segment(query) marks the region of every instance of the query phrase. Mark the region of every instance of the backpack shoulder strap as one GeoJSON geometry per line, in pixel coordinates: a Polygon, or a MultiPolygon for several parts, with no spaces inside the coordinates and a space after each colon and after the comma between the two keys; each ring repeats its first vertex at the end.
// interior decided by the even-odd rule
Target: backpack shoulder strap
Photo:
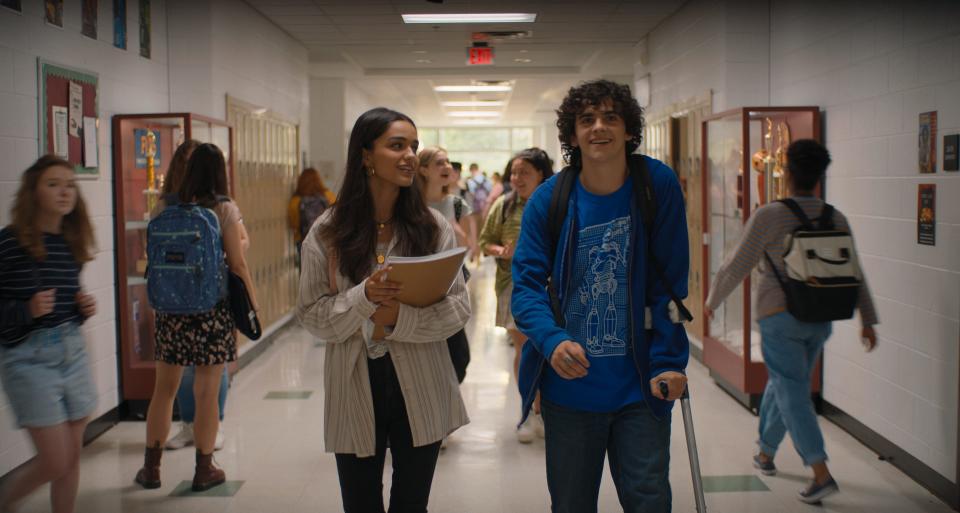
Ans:
{"type": "Polygon", "coordinates": [[[828,203],[824,203],[824,206],[819,217],[818,216],[819,228],[822,230],[831,230],[835,229],[835,223],[833,218],[834,214],[834,207],[828,203]]]}
{"type": "Polygon", "coordinates": [[[791,198],[784,198],[777,201],[787,206],[801,223],[802,229],[813,230],[813,224],[798,203],[791,198]]]}
{"type": "Polygon", "coordinates": [[[637,155],[628,157],[629,162],[636,164],[630,166],[630,170],[635,198],[641,210],[642,221],[647,238],[647,251],[648,259],[661,283],[675,305],[683,320],[692,321],[694,316],[685,306],[682,301],[675,293],[666,278],[664,269],[654,254],[652,236],[657,210],[656,197],[645,155],[637,155]]]}
{"type": "Polygon", "coordinates": [[[567,213],[569,198],[578,173],[578,169],[571,167],[567,167],[560,172],[552,192],[550,206],[548,212],[548,234],[550,243],[548,256],[552,262],[558,247],[564,221],[567,213]]]}

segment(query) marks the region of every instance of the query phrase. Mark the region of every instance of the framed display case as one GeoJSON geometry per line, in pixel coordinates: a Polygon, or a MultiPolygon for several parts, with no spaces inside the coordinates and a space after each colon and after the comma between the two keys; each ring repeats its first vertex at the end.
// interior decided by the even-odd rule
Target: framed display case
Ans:
{"type": "Polygon", "coordinates": [[[233,174],[232,130],[225,122],[189,113],[115,115],[112,120],[115,215],[116,281],[118,289],[117,310],[121,364],[121,392],[123,401],[146,401],[151,397],[154,383],[154,312],[149,306],[144,275],[146,267],[146,229],[150,212],[156,204],[173,154],[179,144],[188,139],[214,143],[223,151],[226,158],[229,184],[232,192],[233,174]]]}
{"type": "MultiPolygon", "coordinates": [[[[744,107],[713,115],[702,121],[702,185],[703,189],[702,224],[704,233],[701,258],[704,264],[702,288],[706,297],[718,269],[738,244],[751,213],[761,206],[786,195],[786,184],[783,178],[787,146],[794,140],[811,138],[819,141],[821,137],[821,121],[819,107],[744,107]]],[[[757,410],[766,383],[767,375],[760,347],[760,333],[751,299],[755,292],[758,273],[756,269],[715,312],[713,318],[702,325],[703,359],[717,383],[749,408],[757,410]]],[[[812,379],[812,392],[818,393],[820,389],[820,367],[819,363],[812,379]]]]}

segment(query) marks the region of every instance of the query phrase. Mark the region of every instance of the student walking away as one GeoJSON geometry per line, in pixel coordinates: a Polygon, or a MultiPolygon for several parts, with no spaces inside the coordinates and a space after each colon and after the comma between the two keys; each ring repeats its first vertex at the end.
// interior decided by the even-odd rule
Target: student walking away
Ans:
{"type": "Polygon", "coordinates": [[[383,267],[389,256],[423,256],[457,247],[455,232],[438,212],[429,209],[413,183],[417,172],[417,129],[408,115],[378,107],[359,116],[350,135],[344,179],[338,202],[320,217],[302,243],[303,261],[296,315],[306,329],[326,341],[324,378],[325,392],[324,442],[326,451],[335,453],[344,512],[384,512],[382,488],[386,451],[390,449],[393,472],[388,511],[426,512],[441,439],[469,421],[445,340],[464,327],[470,315],[469,298],[462,275],[458,275],[444,299],[428,307],[414,307],[397,301],[401,285],[385,279],[391,269],[383,267]]]}
{"type": "MultiPolygon", "coordinates": [[[[195,370],[193,366],[185,367],[179,388],[177,392],[177,401],[181,422],[180,430],[166,442],[165,448],[171,450],[194,445],[193,420],[195,416],[195,403],[193,395],[193,387],[195,370]]],[[[186,173],[187,164],[192,153],[202,143],[191,139],[183,142],[175,151],[165,175],[161,192],[161,199],[155,211],[151,213],[151,218],[155,217],[166,205],[178,203],[177,194],[186,173]]],[[[219,424],[215,444],[215,450],[222,449],[224,442],[222,424],[228,389],[228,373],[225,365],[218,396],[219,418],[219,424]]],[[[242,236],[244,251],[248,246],[248,239],[243,229],[242,236]]]]}
{"type": "Polygon", "coordinates": [[[510,192],[508,187],[505,191],[503,176],[509,173],[511,162],[508,162],[503,174],[499,172],[494,172],[491,179],[492,187],[491,192],[487,199],[484,209],[481,215],[481,219],[486,219],[490,209],[497,198],[498,198],[506,192],[510,192]]]}
{"type": "MultiPolygon", "coordinates": [[[[538,148],[529,148],[518,153],[511,159],[504,179],[512,184],[513,191],[498,198],[491,208],[480,237],[480,244],[485,254],[495,257],[497,265],[495,284],[497,303],[496,326],[506,328],[515,351],[513,366],[514,375],[518,376],[521,352],[527,337],[517,329],[511,311],[511,297],[513,289],[511,266],[521,231],[521,220],[530,197],[538,187],[553,175],[553,162],[545,152],[538,148]]],[[[544,433],[539,401],[534,404],[535,413],[522,422],[516,431],[518,442],[531,443],[535,436],[543,437],[544,433]]]]}
{"type": "Polygon", "coordinates": [[[296,190],[289,203],[287,213],[288,225],[292,232],[297,250],[297,257],[299,263],[302,240],[317,218],[331,205],[336,201],[336,195],[325,186],[319,172],[314,168],[305,168],[299,177],[296,190]]]}
{"type": "MultiPolygon", "coordinates": [[[[471,176],[466,180],[465,185],[467,193],[466,199],[471,202],[473,213],[469,216],[477,226],[483,226],[485,222],[483,215],[486,211],[489,197],[493,186],[489,179],[480,171],[478,164],[472,162],[469,167],[471,176]]],[[[471,256],[474,262],[478,262],[481,253],[474,251],[471,256]]],[[[476,237],[471,241],[472,247],[476,248],[478,244],[476,237]]]]}
{"type": "Polygon", "coordinates": [[[196,464],[192,487],[193,491],[202,491],[226,482],[225,473],[214,465],[212,455],[219,426],[218,396],[224,363],[236,360],[236,331],[226,292],[226,272],[233,272],[243,280],[255,311],[258,305],[244,253],[245,232],[239,207],[227,197],[226,166],[222,152],[214,144],[201,144],[193,151],[177,193],[177,204],[168,204],[150,223],[148,230],[148,293],[151,305],[157,311],[155,338],[156,377],[153,395],[148,409],[144,465],[137,473],[135,481],[146,489],[159,488],[162,447],[169,435],[174,397],[179,387],[184,367],[195,366],[194,393],[196,407],[193,427],[196,450],[196,464]],[[198,251],[184,253],[182,233],[191,233],[191,242],[198,251]],[[200,275],[200,279],[183,279],[183,274],[200,275]]]}
{"type": "Polygon", "coordinates": [[[82,290],[79,277],[83,265],[93,259],[95,242],[85,203],[78,190],[72,164],[49,154],[40,158],[23,173],[11,212],[12,223],[0,231],[0,378],[18,426],[27,430],[37,454],[9,476],[0,495],[0,511],[12,511],[27,496],[45,483],[50,483],[50,498],[53,511],[73,511],[79,485],[79,460],[85,426],[96,407],[96,398],[83,336],[79,325],[96,313],[96,300],[82,290]]]}
{"type": "MultiPolygon", "coordinates": [[[[446,150],[440,147],[435,146],[421,149],[418,156],[418,170],[416,182],[420,192],[428,206],[438,211],[450,224],[457,236],[457,246],[462,247],[467,246],[468,238],[460,222],[472,213],[470,206],[463,198],[449,193],[450,176],[453,172],[446,150]]],[[[465,330],[462,329],[446,340],[459,383],[463,382],[470,359],[470,349],[465,330]]],[[[464,265],[463,270],[465,280],[469,280],[469,272],[464,265]]]]}
{"type": "Polygon", "coordinates": [[[672,500],[668,476],[672,404],[685,390],[689,344],[679,316],[669,312],[685,312],[679,300],[687,295],[688,243],[683,198],[676,174],[662,162],[633,152],[640,146],[643,126],[642,110],[626,86],[600,79],[571,88],[557,112],[560,141],[568,167],[535,192],[526,210],[513,263],[513,312],[518,328],[530,339],[523,349],[519,380],[525,419],[539,389],[546,434],[546,471],[553,513],[596,511],[604,460],[607,456],[621,506],[625,512],[670,512],[672,500]],[[662,396],[659,383],[667,383],[669,396],[662,396]]]}
{"type": "Polygon", "coordinates": [[[818,142],[809,139],[796,141],[787,148],[786,176],[790,197],[761,207],[748,220],[741,240],[717,273],[706,303],[705,313],[711,317],[727,297],[760,264],[760,276],[755,307],[761,332],[763,357],[768,371],[768,379],[761,403],[758,441],[759,451],[754,457],[754,466],[766,475],[775,475],[774,456],[787,431],[805,466],[813,467],[814,479],[798,496],[802,502],[815,503],[840,490],[828,469],[824,443],[810,395],[811,377],[824,344],[831,334],[833,320],[852,318],[854,308],[859,309],[864,345],[869,352],[876,344],[875,325],[878,321],[867,283],[863,277],[847,220],[843,214],[814,195],[831,160],[827,149],[818,142]]]}

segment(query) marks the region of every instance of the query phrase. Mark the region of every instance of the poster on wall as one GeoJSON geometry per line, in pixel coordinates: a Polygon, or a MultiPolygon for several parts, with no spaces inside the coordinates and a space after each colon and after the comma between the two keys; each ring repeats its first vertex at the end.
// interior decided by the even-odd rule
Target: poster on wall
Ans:
{"type": "Polygon", "coordinates": [[[48,24],[62,28],[63,26],[63,0],[45,0],[45,19],[48,24]]]}
{"type": "MultiPolygon", "coordinates": [[[[148,129],[134,129],[135,157],[135,168],[147,168],[147,159],[146,150],[150,145],[147,135],[148,129]]],[[[161,134],[159,130],[151,130],[155,136],[154,145],[154,164],[155,168],[160,168],[161,164],[161,134]]]]}
{"type": "Polygon", "coordinates": [[[86,36],[96,40],[98,36],[98,0],[83,0],[82,5],[82,28],[81,33],[86,36]]]}
{"type": "Polygon", "coordinates": [[[22,14],[21,0],[0,0],[0,7],[2,7],[18,13],[22,14]]]}
{"type": "Polygon", "coordinates": [[[62,158],[67,159],[69,155],[68,120],[68,108],[59,106],[51,106],[53,125],[53,154],[62,158]]]}
{"type": "Polygon", "coordinates": [[[125,49],[127,48],[127,35],[126,0],[113,0],[113,19],[114,33],[113,44],[116,48],[125,49]]]}
{"type": "Polygon", "coordinates": [[[932,111],[919,114],[919,152],[918,156],[919,160],[919,169],[920,173],[935,173],[937,156],[936,146],[937,130],[937,111],[932,111]]]}
{"type": "Polygon", "coordinates": [[[960,134],[949,135],[944,136],[944,171],[956,171],[960,170],[960,162],[958,152],[960,152],[960,134]]]}
{"type": "Polygon", "coordinates": [[[936,234],[935,230],[936,218],[935,192],[936,188],[936,184],[920,184],[918,194],[918,244],[936,246],[936,234]]]}
{"type": "Polygon", "coordinates": [[[71,137],[80,137],[80,126],[82,115],[83,93],[82,86],[74,82],[70,82],[69,87],[69,133],[71,137]]]}
{"type": "Polygon", "coordinates": [[[140,0],[139,19],[140,49],[140,56],[150,59],[151,55],[151,25],[150,4],[150,0],[140,0]]]}

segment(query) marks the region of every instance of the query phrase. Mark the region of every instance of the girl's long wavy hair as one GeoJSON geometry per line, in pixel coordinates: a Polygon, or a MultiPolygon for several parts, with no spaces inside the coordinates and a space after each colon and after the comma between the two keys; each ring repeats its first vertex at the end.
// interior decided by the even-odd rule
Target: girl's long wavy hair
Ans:
{"type": "Polygon", "coordinates": [[[225,158],[221,150],[215,145],[211,143],[203,143],[196,147],[189,158],[185,174],[177,190],[180,203],[196,203],[204,207],[211,208],[218,203],[218,197],[227,197],[228,193],[225,158]]]}
{"type": "Polygon", "coordinates": [[[324,195],[328,190],[323,182],[318,170],[312,167],[308,167],[302,171],[298,179],[295,195],[303,197],[310,196],[324,195]]]}
{"type": "MultiPolygon", "coordinates": [[[[416,127],[411,118],[399,112],[382,107],[367,111],[358,118],[352,130],[348,146],[347,160],[344,179],[337,202],[332,207],[332,218],[318,229],[317,235],[320,243],[334,252],[338,258],[340,273],[358,284],[372,272],[372,257],[376,252],[377,232],[374,216],[374,204],[367,173],[363,163],[363,150],[373,151],[374,141],[386,132],[392,123],[405,120],[416,127]]],[[[394,210],[393,224],[399,254],[405,256],[421,256],[436,252],[439,241],[439,227],[424,201],[416,184],[409,187],[401,187],[394,210]]]]}
{"type": "Polygon", "coordinates": [[[171,160],[165,176],[161,192],[165,196],[169,194],[177,194],[186,174],[188,161],[193,152],[201,143],[198,141],[191,139],[181,144],[176,150],[171,160]]]}
{"type": "MultiPolygon", "coordinates": [[[[53,155],[46,155],[41,157],[23,173],[20,186],[16,194],[11,213],[12,221],[8,228],[14,233],[19,244],[37,261],[45,261],[47,254],[43,239],[42,231],[36,224],[39,207],[37,196],[37,189],[41,178],[45,171],[53,167],[60,166],[73,170],[74,166],[61,158],[53,155]]],[[[80,267],[93,259],[96,246],[94,234],[85,202],[78,187],[76,204],[73,210],[63,218],[62,234],[75,260],[80,267]]]]}

